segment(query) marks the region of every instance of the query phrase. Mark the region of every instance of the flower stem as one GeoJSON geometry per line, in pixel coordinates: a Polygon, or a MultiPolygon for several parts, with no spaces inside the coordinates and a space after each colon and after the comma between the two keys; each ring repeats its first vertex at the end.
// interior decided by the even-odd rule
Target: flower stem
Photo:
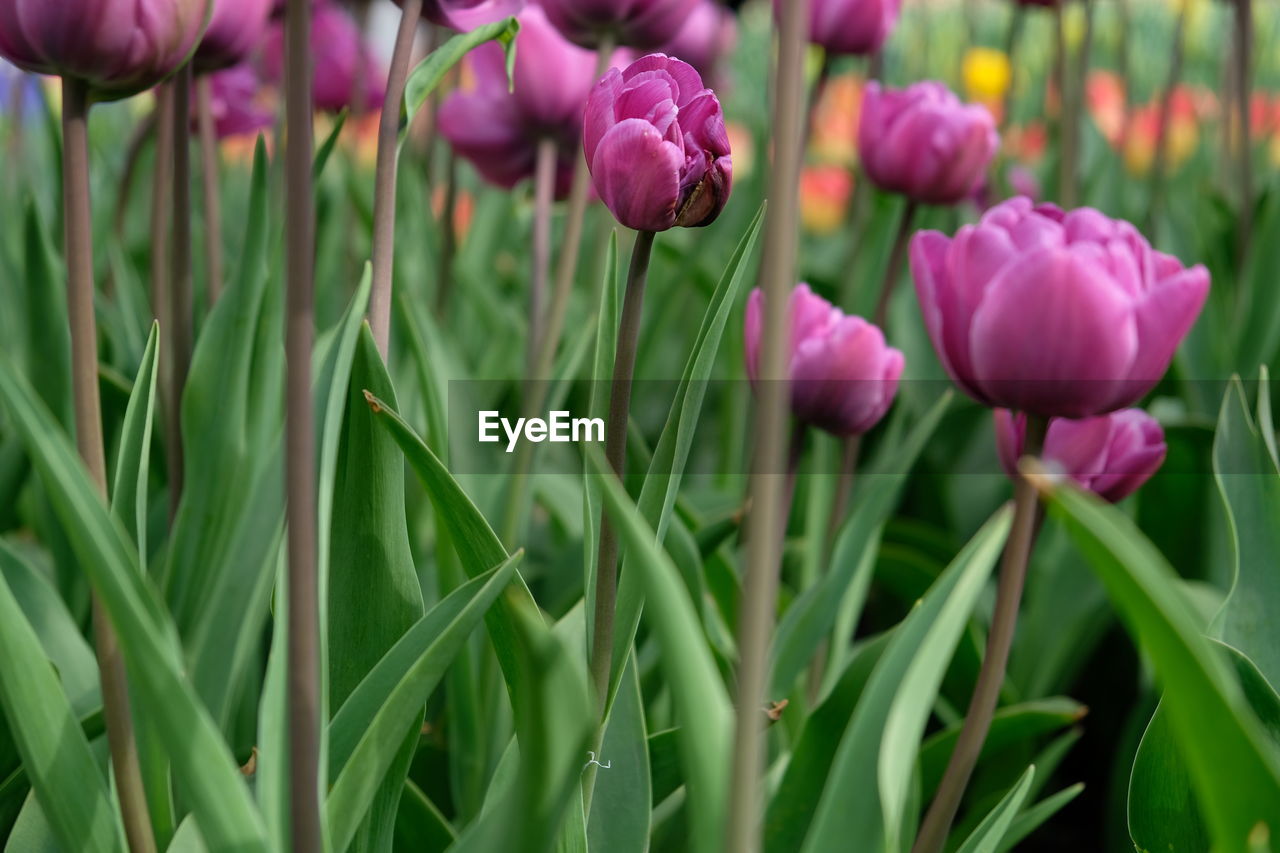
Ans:
{"type": "Polygon", "coordinates": [[[1068,49],[1065,34],[1065,10],[1066,0],[1061,0],[1054,5],[1054,24],[1055,46],[1053,71],[1058,100],[1057,130],[1059,139],[1059,203],[1063,208],[1071,207],[1070,198],[1073,190],[1074,152],[1070,149],[1074,142],[1072,124],[1068,49]]]}
{"type": "Polygon", "coordinates": [[[457,201],[458,179],[458,155],[450,148],[445,155],[445,175],[443,203],[437,220],[441,233],[437,272],[437,315],[442,320],[447,317],[449,305],[454,283],[453,268],[457,245],[457,235],[455,229],[455,214],[457,201]]]}
{"type": "MultiPolygon", "coordinates": [[[[1038,527],[1040,516],[1036,491],[1025,478],[1018,476],[1015,484],[1014,517],[1002,560],[996,602],[984,657],[968,710],[954,749],[934,799],[924,819],[912,853],[939,853],[942,849],[989,730],[1003,683],[1012,642],[1029,558],[1038,527]]],[[[1048,425],[1047,419],[1028,414],[1023,455],[1036,456],[1041,452],[1048,425]]]]}
{"type": "Polygon", "coordinates": [[[1165,186],[1165,174],[1167,170],[1169,129],[1172,115],[1173,98],[1181,79],[1185,46],[1184,41],[1188,4],[1184,3],[1176,20],[1171,49],[1172,53],[1164,88],[1160,98],[1153,164],[1151,169],[1149,203],[1144,231],[1154,240],[1158,223],[1157,214],[1163,203],[1165,186]]]}
{"type": "Polygon", "coordinates": [[[368,316],[374,340],[385,362],[388,353],[393,279],[398,141],[400,112],[415,38],[421,15],[423,0],[404,0],[402,15],[393,50],[379,125],[376,156],[371,283],[368,316]]]}
{"type": "MultiPolygon", "coordinates": [[[[606,457],[614,473],[621,477],[624,471],[633,374],[642,316],[643,299],[655,233],[639,230],[633,247],[616,344],[606,431],[606,457]]],[[[619,546],[616,533],[605,515],[601,515],[593,619],[590,671],[601,713],[605,709],[611,673],[617,581],[617,561],[619,546]]]]}
{"type": "Polygon", "coordinates": [[[917,207],[915,200],[907,199],[899,221],[898,229],[886,268],[873,318],[873,323],[883,331],[884,329],[893,292],[901,275],[917,207]]]}
{"type": "MultiPolygon", "coordinates": [[[[156,88],[154,164],[151,180],[150,245],[150,297],[153,317],[166,335],[171,325],[172,310],[170,302],[170,242],[171,208],[173,197],[173,94],[174,82],[170,82],[156,88]]],[[[181,470],[181,437],[178,416],[178,400],[172,398],[170,375],[175,368],[168,357],[160,360],[161,409],[164,421],[166,471],[181,470]]]]}
{"type": "Polygon", "coordinates": [[[838,481],[828,520],[824,554],[830,554],[836,537],[843,522],[847,509],[854,482],[861,449],[862,434],[854,434],[843,441],[843,449],[838,481]]]}
{"type": "MultiPolygon", "coordinates": [[[[738,641],[739,656],[735,735],[728,806],[726,851],[757,851],[760,846],[760,784],[764,761],[761,710],[765,699],[767,654],[772,630],[783,529],[780,524],[786,478],[778,475],[785,465],[789,395],[787,377],[788,323],[786,310],[766,311],[759,367],[759,390],[754,418],[756,449],[750,481],[751,513],[738,641]]],[[[809,13],[809,0],[793,0],[782,7],[774,81],[773,164],[769,189],[770,206],[760,279],[767,305],[786,306],[795,281],[798,245],[800,149],[804,138],[804,69],[809,13]]]]}
{"type": "Polygon", "coordinates": [[[1238,225],[1237,269],[1241,272],[1248,251],[1253,214],[1251,101],[1252,89],[1251,57],[1253,46],[1252,21],[1252,0],[1235,0],[1234,31],[1235,89],[1236,101],[1235,110],[1238,115],[1237,150],[1237,173],[1240,209],[1238,225]]]}
{"type": "Polygon", "coordinates": [[[535,380],[539,378],[533,371],[537,366],[537,358],[540,351],[543,322],[543,305],[546,295],[549,271],[551,244],[551,217],[557,165],[557,144],[554,139],[546,138],[540,141],[537,149],[535,171],[535,200],[532,242],[532,271],[529,300],[527,359],[528,378],[535,380]]]}
{"type": "Polygon", "coordinates": [[[170,292],[171,321],[169,326],[171,369],[169,375],[169,383],[175,444],[171,449],[169,477],[170,517],[175,516],[183,488],[185,466],[181,441],[181,402],[191,358],[193,345],[193,308],[191,206],[190,115],[191,68],[188,64],[176,74],[171,85],[173,132],[173,184],[170,292]]]}
{"type": "Polygon", "coordinates": [[[1004,95],[999,125],[999,131],[1002,138],[1006,129],[1010,124],[1015,98],[1017,81],[1016,76],[1017,70],[1016,55],[1025,23],[1025,7],[1021,4],[1015,3],[1012,7],[1011,17],[1006,40],[1005,52],[1009,62],[1010,72],[1010,79],[1004,95]]]}
{"type": "Polygon", "coordinates": [[[210,78],[206,73],[196,78],[196,105],[201,156],[206,259],[206,296],[209,306],[213,306],[220,295],[223,283],[223,256],[218,151],[212,104],[212,86],[210,78]]]}
{"type": "MultiPolygon", "coordinates": [[[[106,468],[101,419],[93,274],[93,255],[87,132],[88,90],[85,82],[63,77],[63,190],[68,314],[72,352],[72,381],[77,447],[101,499],[106,500],[106,468]]],[[[93,595],[93,620],[96,656],[100,671],[104,715],[112,764],[126,836],[132,852],[154,853],[155,849],[130,712],[127,678],[115,632],[98,597],[93,595]]]]}
{"type": "Polygon", "coordinates": [[[316,567],[316,534],[313,412],[311,394],[311,366],[313,334],[314,220],[312,189],[312,142],[311,17],[310,0],[288,0],[286,15],[285,139],[287,308],[286,313],[286,458],[288,543],[287,611],[287,706],[289,733],[290,813],[291,849],[300,853],[319,853],[322,849],[319,765],[320,737],[319,624],[316,567]]]}

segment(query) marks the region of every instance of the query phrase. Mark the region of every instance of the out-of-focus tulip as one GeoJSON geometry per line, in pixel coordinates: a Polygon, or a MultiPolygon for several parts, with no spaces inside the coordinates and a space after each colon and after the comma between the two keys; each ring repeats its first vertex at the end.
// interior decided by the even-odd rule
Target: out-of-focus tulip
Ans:
{"type": "Polygon", "coordinates": [[[1009,158],[1030,164],[1038,163],[1045,155],[1048,145],[1048,134],[1044,123],[1040,121],[1033,121],[1023,124],[1006,128],[1001,141],[1002,150],[1009,158]]]}
{"type": "Polygon", "coordinates": [[[526,5],[525,0],[425,0],[422,9],[422,15],[435,24],[464,32],[520,13],[526,5]]]}
{"type": "Polygon", "coordinates": [[[698,0],[540,0],[548,19],[568,39],[578,45],[594,49],[606,41],[614,45],[649,50],[657,48],[672,39],[693,13],[698,0]]]}
{"type": "MultiPolygon", "coordinates": [[[[803,282],[792,291],[788,307],[790,332],[788,366],[792,412],[798,420],[841,437],[868,432],[884,415],[894,400],[904,363],[902,352],[886,345],[881,329],[858,316],[847,315],[811,291],[803,282]]],[[[759,380],[758,366],[763,328],[763,312],[768,309],[763,291],[755,289],[747,302],[744,335],[747,372],[753,384],[759,380]]]]}
{"type": "Polygon", "coordinates": [[[216,134],[219,139],[255,134],[270,127],[275,119],[275,111],[269,103],[265,103],[264,87],[252,65],[245,63],[210,74],[209,79],[211,86],[211,108],[216,134]]]}
{"type": "Polygon", "coordinates": [[[213,9],[208,27],[202,37],[193,59],[194,68],[200,72],[209,72],[239,64],[249,59],[251,54],[262,42],[265,37],[271,8],[271,0],[211,0],[213,9]]]}
{"type": "Polygon", "coordinates": [[[1012,81],[1012,68],[1009,58],[1003,51],[988,47],[974,47],[965,52],[962,62],[962,77],[967,97],[991,106],[999,105],[1007,92],[1012,81]]]}
{"type": "MultiPolygon", "coordinates": [[[[896,24],[900,13],[901,0],[811,0],[809,40],[831,54],[867,55],[879,50],[896,24]]],[[[774,0],[775,13],[779,13],[787,0],[774,0]]]]}
{"type": "Polygon", "coordinates": [[[843,224],[853,188],[853,177],[848,169],[834,165],[818,165],[805,168],[801,173],[800,184],[800,200],[801,222],[805,229],[816,234],[828,234],[834,232],[843,224]]]}
{"type": "MultiPolygon", "coordinates": [[[[1041,457],[1049,464],[1107,501],[1118,502],[1132,493],[1150,478],[1163,463],[1167,450],[1162,429],[1156,420],[1140,409],[1125,409],[1106,415],[1078,420],[1057,418],[1050,421],[1041,457]]],[[[1026,416],[998,408],[994,413],[997,449],[1002,465],[1011,478],[1016,475],[1016,464],[1025,447],[1026,416]]]]}
{"type": "Polygon", "coordinates": [[[682,27],[660,50],[664,53],[689,63],[708,81],[715,79],[717,68],[721,60],[732,52],[737,40],[737,30],[736,17],[719,0],[699,0],[682,27]]]}
{"type": "MultiPolygon", "coordinates": [[[[329,0],[320,0],[313,4],[311,27],[311,45],[314,56],[313,102],[319,110],[335,112],[358,106],[367,111],[380,110],[385,95],[386,71],[365,42],[353,18],[348,12],[329,0]]],[[[263,77],[274,82],[282,82],[284,70],[284,29],[282,20],[276,22],[269,28],[262,56],[263,77]]]]}
{"type": "Polygon", "coordinates": [[[556,193],[561,199],[569,192],[575,160],[579,155],[585,103],[595,81],[596,54],[568,42],[550,25],[539,6],[529,6],[519,17],[521,28],[517,36],[514,92],[509,87],[503,50],[495,43],[484,44],[465,59],[474,88],[454,91],[445,100],[440,111],[440,131],[457,153],[470,161],[487,180],[507,188],[534,174],[538,144],[545,139],[555,140],[558,151],[556,193]]]}
{"type": "Polygon", "coordinates": [[[1027,198],[1014,198],[990,209],[976,225],[963,226],[953,239],[935,231],[919,231],[912,240],[910,254],[916,290],[933,345],[950,376],[962,389],[981,402],[1048,417],[1089,417],[1129,406],[1153,387],[1164,374],[1179,343],[1195,321],[1207,295],[1210,275],[1202,265],[1186,268],[1175,258],[1154,250],[1133,226],[1085,207],[1066,213],[1051,205],[1036,206],[1027,198]]]}
{"type": "Polygon", "coordinates": [[[141,3],[131,0],[0,0],[0,55],[26,70],[86,81],[94,97],[109,99],[127,96],[154,86],[177,69],[190,55],[205,26],[208,0],[169,0],[163,3],[141,3]]]}
{"type": "MultiPolygon", "coordinates": [[[[1143,105],[1133,112],[1127,136],[1116,143],[1124,142],[1120,153],[1126,168],[1132,175],[1141,176],[1148,175],[1154,164],[1159,139],[1160,105],[1154,103],[1143,105]]],[[[1176,173],[1192,156],[1199,144],[1199,129],[1194,113],[1178,108],[1176,100],[1169,118],[1165,143],[1166,158],[1165,163],[1166,175],[1176,173]]]]}
{"type": "Polygon", "coordinates": [[[881,189],[903,194],[918,203],[951,204],[966,198],[983,178],[1000,142],[991,113],[982,105],[964,104],[940,82],[922,81],[901,90],[882,89],[876,81],[867,84],[862,104],[858,141],[860,159],[866,176],[881,189]]]}
{"type": "Polygon", "coordinates": [[[674,226],[695,227],[711,224],[721,212],[731,192],[732,166],[728,138],[719,101],[690,65],[662,54],[650,54],[621,71],[612,68],[594,87],[588,99],[583,132],[584,150],[597,193],[621,224],[640,231],[664,231],[674,226]]]}
{"type": "Polygon", "coordinates": [[[827,81],[814,107],[810,145],[810,156],[819,162],[843,165],[852,168],[858,161],[857,142],[857,130],[859,126],[864,88],[864,81],[860,76],[852,74],[842,74],[833,77],[827,81]]]}

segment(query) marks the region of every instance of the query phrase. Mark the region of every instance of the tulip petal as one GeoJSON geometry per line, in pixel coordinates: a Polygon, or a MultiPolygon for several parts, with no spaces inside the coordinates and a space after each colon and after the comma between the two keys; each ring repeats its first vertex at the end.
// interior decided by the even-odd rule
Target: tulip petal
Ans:
{"type": "Polygon", "coordinates": [[[601,140],[617,123],[616,101],[623,87],[622,73],[617,68],[611,68],[595,85],[586,103],[583,128],[583,149],[588,165],[593,162],[601,140]]]}
{"type": "Polygon", "coordinates": [[[1138,300],[1135,308],[1139,346],[1138,355],[1113,407],[1128,405],[1143,395],[1163,377],[1179,344],[1194,324],[1205,302],[1209,286],[1209,273],[1205,267],[1197,265],[1159,282],[1138,300]]]}
{"type": "Polygon", "coordinates": [[[684,164],[683,152],[665,139],[652,125],[640,119],[628,118],[618,123],[600,140],[591,165],[591,173],[598,192],[620,223],[635,230],[662,231],[671,228],[674,224],[680,189],[680,171],[684,164]]]}

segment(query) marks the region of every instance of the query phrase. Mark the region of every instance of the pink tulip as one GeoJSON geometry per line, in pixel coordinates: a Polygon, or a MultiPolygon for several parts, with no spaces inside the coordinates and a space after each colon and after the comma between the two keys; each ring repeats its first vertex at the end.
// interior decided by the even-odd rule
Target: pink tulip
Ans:
{"type": "MultiPolygon", "coordinates": [[[[859,317],[845,314],[801,283],[792,292],[788,306],[790,334],[788,368],[792,413],[800,421],[841,437],[864,433],[881,420],[894,400],[904,364],[902,352],[886,345],[881,329],[859,317]]],[[[759,363],[765,305],[764,293],[756,288],[748,299],[744,332],[747,373],[754,385],[759,379],[759,363]]]]}
{"type": "MultiPolygon", "coordinates": [[[[811,0],[809,15],[810,19],[809,40],[831,54],[869,55],[879,50],[897,23],[902,0],[811,0]]],[[[788,0],[774,0],[775,13],[788,0]]]]}
{"type": "Polygon", "coordinates": [[[859,157],[866,176],[878,187],[926,204],[954,204],[969,196],[984,177],[1000,142],[993,117],[984,105],[964,104],[943,84],[933,81],[918,82],[900,90],[884,89],[874,80],[865,86],[858,136],[859,157]]]}
{"type": "Polygon", "coordinates": [[[211,0],[213,7],[212,16],[193,58],[193,63],[196,71],[207,72],[236,65],[249,59],[253,51],[260,46],[266,35],[272,0],[211,0]]]}
{"type": "Polygon", "coordinates": [[[623,71],[611,69],[596,85],[588,98],[583,133],[584,150],[597,193],[621,224],[640,231],[664,231],[674,226],[697,227],[713,223],[726,203],[731,190],[732,166],[728,138],[719,101],[690,65],[660,53],[643,57],[623,71]]]}
{"type": "Polygon", "coordinates": [[[613,45],[648,50],[654,49],[672,39],[693,13],[697,0],[540,0],[548,18],[566,38],[578,45],[594,49],[607,40],[613,45]]]}
{"type": "Polygon", "coordinates": [[[933,345],[950,376],[962,389],[981,402],[1050,417],[1089,417],[1129,406],[1149,391],[1165,373],[1176,349],[1198,316],[1208,291],[1209,275],[1204,266],[1185,268],[1176,258],[1154,250],[1132,225],[1085,207],[1066,213],[1051,205],[1036,206],[1021,196],[992,207],[976,225],[963,226],[953,239],[935,231],[919,231],[911,241],[910,256],[916,290],[933,345]]]}
{"type": "Polygon", "coordinates": [[[423,16],[438,25],[461,31],[469,31],[483,25],[495,22],[520,13],[525,8],[525,0],[426,0],[423,5],[423,16]]]}
{"type": "MultiPolygon", "coordinates": [[[[330,0],[319,0],[313,4],[311,27],[311,45],[314,55],[313,101],[317,109],[330,112],[362,106],[366,112],[380,109],[385,96],[386,70],[375,58],[350,14],[330,0]]],[[[276,20],[269,29],[264,46],[262,61],[263,78],[275,82],[283,81],[284,69],[284,20],[276,20]]]]}
{"type": "Polygon", "coordinates": [[[0,0],[0,56],[29,71],[84,80],[96,98],[109,99],[127,96],[154,86],[174,72],[190,55],[204,29],[209,0],[166,0],[162,2],[140,2],[136,0],[0,0]]]}
{"type": "MultiPolygon", "coordinates": [[[[1149,479],[1162,465],[1167,451],[1162,428],[1155,419],[1140,409],[1125,409],[1106,415],[1079,420],[1056,418],[1050,422],[1041,456],[1048,464],[1108,501],[1118,502],[1133,492],[1149,479]]],[[[997,448],[1002,465],[1011,478],[1015,476],[1017,461],[1023,452],[1026,427],[1026,416],[998,408],[994,413],[997,448]]]]}
{"type": "Polygon", "coordinates": [[[699,0],[678,32],[660,48],[662,52],[686,62],[692,66],[706,79],[714,77],[719,63],[732,52],[737,40],[737,27],[736,18],[727,7],[716,0],[699,0]]]}
{"type": "Polygon", "coordinates": [[[275,119],[275,112],[261,101],[263,88],[257,73],[250,64],[245,63],[209,74],[212,93],[211,108],[216,135],[219,139],[256,134],[270,127],[275,119]]]}

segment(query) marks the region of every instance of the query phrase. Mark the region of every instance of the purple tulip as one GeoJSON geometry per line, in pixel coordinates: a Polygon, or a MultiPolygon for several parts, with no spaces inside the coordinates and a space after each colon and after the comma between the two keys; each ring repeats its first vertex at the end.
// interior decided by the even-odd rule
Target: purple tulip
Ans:
{"type": "Polygon", "coordinates": [[[649,50],[657,48],[672,39],[692,14],[698,0],[540,0],[549,20],[568,39],[578,45],[594,49],[608,39],[613,45],[649,50]]]}
{"type": "Polygon", "coordinates": [[[993,118],[985,106],[964,104],[943,84],[933,81],[918,82],[900,90],[887,90],[872,80],[866,87],[862,103],[858,142],[859,157],[866,176],[879,188],[904,195],[917,202],[932,204],[953,204],[966,198],[983,179],[1000,142],[993,118]]]}
{"type": "MultiPolygon", "coordinates": [[[[904,364],[902,352],[886,345],[881,329],[860,317],[845,314],[801,283],[793,290],[788,304],[790,333],[788,371],[792,412],[798,420],[841,437],[867,432],[884,416],[894,399],[904,364]]],[[[747,372],[753,384],[757,382],[763,324],[764,294],[758,287],[748,299],[744,333],[747,372]]]]}
{"type": "MultiPolygon", "coordinates": [[[[1057,418],[1050,422],[1041,456],[1046,462],[1107,501],[1118,502],[1132,493],[1150,478],[1163,463],[1167,450],[1162,429],[1155,419],[1140,409],[1124,409],[1107,415],[1077,420],[1057,418]]],[[[998,408],[994,413],[997,448],[1002,465],[1011,478],[1016,476],[1017,461],[1023,452],[1026,428],[1026,416],[998,408]]]]}
{"type": "Polygon", "coordinates": [[[440,131],[457,153],[471,162],[486,179],[507,189],[534,174],[538,144],[545,139],[555,140],[559,152],[555,192],[558,198],[567,196],[579,150],[586,100],[595,80],[596,54],[567,42],[547,20],[539,6],[531,5],[519,17],[521,27],[517,36],[514,92],[509,88],[503,49],[493,41],[477,48],[464,59],[473,75],[474,90],[453,90],[440,108],[440,131]]]}
{"type": "Polygon", "coordinates": [[[270,127],[275,120],[275,112],[269,105],[262,102],[263,87],[256,71],[250,63],[245,63],[211,73],[208,78],[212,89],[211,108],[216,135],[219,139],[256,134],[270,127]]]}
{"type": "MultiPolygon", "coordinates": [[[[809,42],[820,46],[829,54],[845,54],[868,55],[879,50],[897,23],[902,0],[811,0],[810,15],[809,42]]],[[[774,0],[775,13],[780,11],[785,0],[774,0]]]]}
{"type": "Polygon", "coordinates": [[[525,0],[425,0],[422,10],[422,15],[436,24],[463,32],[519,14],[526,6],[525,0]]]}
{"type": "Polygon", "coordinates": [[[150,88],[176,70],[190,55],[205,25],[208,0],[166,0],[162,2],[140,2],[136,0],[0,0],[0,56],[29,71],[84,80],[97,98],[119,98],[150,88]]]}
{"type": "Polygon", "coordinates": [[[675,35],[660,48],[662,52],[689,63],[706,79],[712,79],[721,60],[732,52],[737,40],[737,27],[736,18],[727,7],[716,0],[699,0],[684,24],[675,35]]]}
{"type": "MultiPolygon", "coordinates": [[[[313,102],[318,110],[336,112],[359,105],[366,111],[380,110],[385,96],[386,70],[375,58],[363,38],[352,16],[345,10],[329,0],[321,0],[313,5],[311,25],[311,45],[314,56],[313,102]]],[[[282,81],[284,72],[284,28],[282,19],[273,23],[267,33],[262,58],[263,78],[274,82],[282,81]]]]}
{"type": "Polygon", "coordinates": [[[193,65],[198,72],[209,72],[236,65],[250,58],[251,53],[261,44],[266,34],[272,0],[212,0],[213,10],[209,23],[193,58],[193,65]]]}
{"type": "Polygon", "coordinates": [[[1175,350],[1198,316],[1209,287],[1209,274],[1202,265],[1186,268],[1174,257],[1155,251],[1133,226],[1085,207],[1066,213],[1051,205],[1036,206],[1020,196],[991,208],[976,225],[963,226],[953,239],[933,230],[914,235],[910,251],[912,273],[927,328],[942,363],[956,384],[981,402],[1050,417],[1089,417],[1128,406],[1148,392],[1165,373],[1175,350]]]}
{"type": "Polygon", "coordinates": [[[664,231],[674,226],[695,227],[711,224],[723,209],[731,190],[732,169],[729,142],[719,101],[690,65],[662,54],[652,54],[639,59],[623,71],[612,69],[594,86],[587,103],[583,134],[584,150],[597,193],[621,224],[640,231],[664,231]]]}

